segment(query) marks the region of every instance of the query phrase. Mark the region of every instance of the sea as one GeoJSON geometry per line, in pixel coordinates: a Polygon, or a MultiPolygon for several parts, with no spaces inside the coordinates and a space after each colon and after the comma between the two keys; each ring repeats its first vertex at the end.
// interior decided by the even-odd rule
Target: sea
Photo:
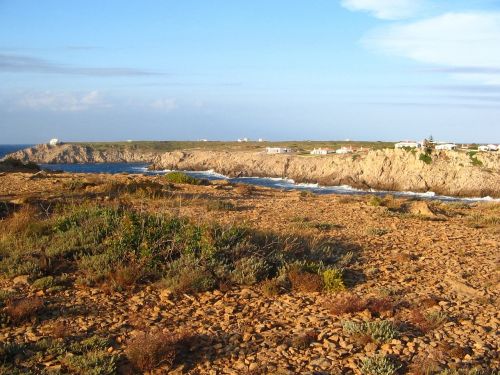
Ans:
{"type": "MultiPolygon", "coordinates": [[[[232,178],[219,174],[212,170],[206,171],[181,171],[196,178],[211,180],[219,180],[223,179],[233,183],[239,183],[266,187],[288,191],[292,190],[307,191],[317,194],[363,195],[375,195],[379,196],[392,195],[398,197],[403,197],[428,200],[437,200],[445,202],[458,202],[499,201],[490,197],[474,198],[461,198],[448,196],[438,195],[432,192],[401,192],[397,191],[365,190],[357,189],[347,185],[335,186],[322,186],[318,184],[310,183],[296,183],[293,179],[283,178],[259,177],[246,177],[232,178]]],[[[171,172],[170,170],[154,171],[148,170],[148,164],[144,163],[88,163],[84,164],[41,164],[42,169],[57,171],[62,171],[72,173],[100,173],[115,174],[122,173],[152,175],[161,175],[171,172]]],[[[32,145],[0,145],[0,159],[9,153],[31,146],[32,145]]]]}

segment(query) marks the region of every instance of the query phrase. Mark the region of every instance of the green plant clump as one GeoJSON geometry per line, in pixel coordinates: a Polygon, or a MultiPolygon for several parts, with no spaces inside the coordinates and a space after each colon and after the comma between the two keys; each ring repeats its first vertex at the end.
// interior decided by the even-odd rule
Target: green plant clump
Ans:
{"type": "Polygon", "coordinates": [[[360,369],[363,375],[392,375],[396,374],[400,366],[394,364],[389,358],[380,356],[376,356],[374,357],[370,357],[363,360],[360,369]]]}
{"type": "Polygon", "coordinates": [[[466,154],[468,155],[472,165],[475,166],[481,166],[483,165],[482,161],[478,159],[476,155],[477,153],[477,151],[471,151],[466,154]]]}
{"type": "Polygon", "coordinates": [[[184,184],[197,185],[201,185],[203,181],[199,179],[193,177],[181,172],[170,172],[165,175],[165,179],[169,182],[173,183],[184,184]]]}
{"type": "Polygon", "coordinates": [[[432,157],[427,153],[421,153],[419,157],[419,160],[423,162],[428,165],[432,163],[432,157]]]}
{"type": "Polygon", "coordinates": [[[343,275],[341,270],[333,268],[330,268],[322,272],[322,276],[324,284],[324,289],[328,292],[339,292],[345,290],[345,285],[343,279],[343,275]]]}
{"type": "Polygon", "coordinates": [[[343,322],[343,330],[347,333],[353,335],[367,335],[371,337],[374,341],[379,342],[387,342],[397,337],[398,337],[399,333],[392,323],[386,320],[375,322],[357,322],[349,321],[343,322]]]}

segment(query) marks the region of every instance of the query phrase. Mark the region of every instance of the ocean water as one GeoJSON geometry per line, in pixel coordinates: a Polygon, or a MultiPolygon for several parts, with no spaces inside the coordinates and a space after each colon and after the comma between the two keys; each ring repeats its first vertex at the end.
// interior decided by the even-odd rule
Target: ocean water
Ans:
{"type": "MultiPolygon", "coordinates": [[[[224,179],[234,183],[240,183],[266,187],[289,191],[290,190],[308,191],[318,194],[366,195],[374,195],[383,196],[390,194],[395,196],[431,200],[436,200],[448,202],[500,201],[489,197],[479,198],[461,198],[437,195],[432,192],[421,193],[417,192],[401,192],[369,190],[361,190],[346,185],[340,186],[323,186],[316,184],[295,183],[293,180],[284,178],[268,178],[252,177],[230,178],[212,171],[181,171],[196,178],[211,180],[224,179]]],[[[90,163],[86,164],[42,164],[41,167],[50,170],[56,170],[74,173],[106,173],[110,174],[123,173],[151,175],[161,175],[170,172],[169,170],[157,171],[148,171],[146,163],[105,163],[95,164],[90,163]]]]}
{"type": "Polygon", "coordinates": [[[17,145],[0,145],[0,159],[4,157],[6,155],[13,152],[26,148],[30,147],[33,145],[24,144],[21,144],[17,145]]]}

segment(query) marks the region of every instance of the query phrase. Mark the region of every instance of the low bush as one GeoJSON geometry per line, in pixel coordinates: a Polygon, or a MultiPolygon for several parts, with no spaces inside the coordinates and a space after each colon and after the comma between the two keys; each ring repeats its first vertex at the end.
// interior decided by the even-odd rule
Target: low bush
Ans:
{"type": "Polygon", "coordinates": [[[371,195],[369,199],[367,203],[368,203],[368,205],[376,207],[381,206],[382,206],[384,201],[383,198],[380,197],[375,195],[371,195]]]}
{"type": "Polygon", "coordinates": [[[161,366],[168,371],[171,368],[180,352],[185,348],[189,340],[189,336],[185,333],[139,333],[136,337],[129,342],[125,352],[129,361],[135,369],[143,372],[152,370],[161,366]]]}
{"type": "MultiPolygon", "coordinates": [[[[14,358],[18,355],[24,353],[27,349],[25,344],[23,343],[12,342],[2,341],[0,344],[0,363],[3,364],[13,362],[14,358]]],[[[0,370],[0,374],[2,374],[1,372],[0,370]]]]}
{"type": "Polygon", "coordinates": [[[55,285],[55,281],[53,276],[48,276],[37,279],[31,285],[32,288],[36,290],[46,290],[54,286],[55,285]]]}
{"type": "Polygon", "coordinates": [[[437,328],[446,322],[448,318],[447,314],[440,312],[435,312],[425,313],[418,309],[415,309],[411,311],[409,320],[411,324],[415,326],[419,330],[424,333],[429,332],[437,328]]]}
{"type": "Polygon", "coordinates": [[[109,375],[116,374],[118,358],[116,356],[108,354],[106,351],[91,351],[80,355],[68,356],[65,360],[66,364],[73,373],[84,375],[109,375]]]}
{"type": "Polygon", "coordinates": [[[333,300],[325,303],[325,307],[334,315],[339,315],[355,313],[365,310],[366,306],[366,302],[361,298],[353,294],[347,293],[343,293],[333,300]]]}
{"type": "Polygon", "coordinates": [[[469,151],[467,154],[470,160],[472,165],[475,166],[481,166],[483,165],[482,161],[479,160],[476,155],[477,155],[477,151],[469,151]]]}
{"type": "Polygon", "coordinates": [[[322,277],[325,291],[330,292],[339,292],[345,290],[345,285],[343,279],[343,274],[341,270],[333,268],[329,268],[322,272],[322,277]]]}
{"type": "Polygon", "coordinates": [[[109,339],[96,335],[90,337],[74,343],[70,347],[70,351],[74,353],[84,353],[92,351],[98,351],[107,349],[110,345],[109,339]]]}
{"type": "Polygon", "coordinates": [[[6,171],[9,172],[36,172],[41,170],[39,166],[36,163],[30,162],[25,163],[20,160],[12,158],[8,158],[0,162],[0,172],[6,171]]]}
{"type": "Polygon", "coordinates": [[[419,157],[419,160],[423,162],[428,165],[432,163],[432,158],[429,154],[425,153],[421,153],[419,157]]]}
{"type": "Polygon", "coordinates": [[[360,369],[362,374],[367,375],[396,375],[400,367],[392,362],[389,358],[381,356],[371,357],[367,358],[362,361],[360,369]]]}
{"type": "Polygon", "coordinates": [[[198,179],[188,175],[188,174],[180,172],[171,172],[166,174],[164,178],[169,182],[174,183],[183,184],[198,185],[205,184],[205,181],[198,179]]]}
{"type": "Polygon", "coordinates": [[[12,323],[17,324],[21,323],[30,319],[36,316],[43,309],[44,305],[43,300],[39,297],[27,297],[29,298],[24,298],[13,300],[8,301],[4,310],[7,315],[12,323]]]}
{"type": "Polygon", "coordinates": [[[264,280],[261,284],[261,290],[263,294],[267,297],[273,297],[278,295],[281,293],[282,287],[280,280],[276,279],[272,279],[264,280]]]}
{"type": "Polygon", "coordinates": [[[324,283],[322,278],[319,274],[303,271],[299,269],[293,269],[288,272],[288,278],[291,284],[292,290],[305,293],[310,292],[318,292],[322,291],[324,287],[324,283]]]}
{"type": "MultiPolygon", "coordinates": [[[[321,291],[325,285],[328,290],[335,291],[342,289],[341,275],[336,271],[325,271],[331,268],[345,267],[353,258],[352,253],[342,254],[318,239],[293,236],[283,236],[242,227],[222,226],[214,224],[196,224],[186,219],[137,211],[128,206],[80,204],[56,207],[50,215],[41,217],[27,215],[18,231],[6,231],[0,239],[0,274],[9,276],[26,275],[34,282],[33,289],[51,290],[60,283],[60,274],[74,271],[78,283],[85,286],[108,285],[115,289],[125,289],[141,282],[162,280],[166,285],[180,292],[198,292],[212,289],[227,282],[237,285],[251,285],[277,277],[281,269],[286,271],[280,274],[283,287],[293,280],[294,290],[321,291]],[[291,272],[290,278],[285,274],[298,264],[297,272],[291,272]]],[[[0,230],[9,225],[10,218],[0,222],[0,230]]]]}
{"type": "Polygon", "coordinates": [[[377,298],[373,297],[369,298],[366,302],[366,307],[372,314],[379,315],[382,313],[387,312],[392,312],[394,309],[394,304],[392,300],[388,297],[377,298]]]}
{"type": "Polygon", "coordinates": [[[369,322],[361,322],[347,321],[343,322],[343,329],[345,333],[352,335],[367,335],[371,337],[375,341],[380,343],[389,341],[397,337],[398,337],[399,333],[395,327],[394,324],[386,320],[381,321],[369,322]]]}

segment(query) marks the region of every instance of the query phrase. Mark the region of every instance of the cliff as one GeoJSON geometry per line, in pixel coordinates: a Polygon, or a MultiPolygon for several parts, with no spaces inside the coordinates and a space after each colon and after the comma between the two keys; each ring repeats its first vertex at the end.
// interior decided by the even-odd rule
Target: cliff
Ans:
{"type": "Polygon", "coordinates": [[[482,153],[475,155],[479,162],[475,162],[467,153],[442,151],[434,153],[429,164],[419,160],[420,152],[388,149],[355,154],[319,156],[283,155],[268,155],[261,152],[240,152],[195,150],[191,151],[178,151],[163,153],[144,152],[140,150],[122,149],[97,150],[91,147],[72,144],[66,144],[58,146],[41,145],[8,155],[24,162],[49,163],[151,162],[151,169],[203,170],[211,169],[226,176],[257,177],[287,177],[299,182],[309,182],[324,185],[349,185],[357,188],[402,191],[432,191],[439,194],[469,197],[487,196],[500,197],[500,153],[482,153]]]}
{"type": "Polygon", "coordinates": [[[76,144],[64,144],[55,146],[51,146],[46,144],[43,144],[15,152],[8,155],[4,158],[13,158],[26,162],[30,161],[35,163],[54,164],[94,163],[108,163],[131,162],[152,162],[156,154],[149,152],[145,152],[127,149],[118,149],[110,148],[106,150],[98,150],[88,146],[84,146],[76,144]]]}

